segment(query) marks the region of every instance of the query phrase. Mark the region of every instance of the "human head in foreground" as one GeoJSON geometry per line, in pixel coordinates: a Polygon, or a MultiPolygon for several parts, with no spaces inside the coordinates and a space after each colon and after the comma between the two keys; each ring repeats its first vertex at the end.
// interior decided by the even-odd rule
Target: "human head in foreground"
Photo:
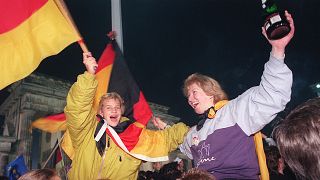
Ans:
{"type": "Polygon", "coordinates": [[[183,174],[181,179],[184,180],[214,180],[216,179],[213,175],[206,171],[201,169],[195,168],[193,168],[189,170],[183,174]]]}
{"type": "Polygon", "coordinates": [[[276,127],[273,134],[275,138],[281,155],[285,160],[288,165],[296,175],[301,179],[305,179],[314,180],[319,179],[320,175],[320,97],[311,99],[304,103],[303,103],[290,112],[288,116],[283,120],[283,122],[276,127]]]}
{"type": "Polygon", "coordinates": [[[61,179],[58,175],[54,169],[45,168],[43,169],[39,169],[30,171],[25,174],[18,179],[20,180],[61,180],[61,179]]]}

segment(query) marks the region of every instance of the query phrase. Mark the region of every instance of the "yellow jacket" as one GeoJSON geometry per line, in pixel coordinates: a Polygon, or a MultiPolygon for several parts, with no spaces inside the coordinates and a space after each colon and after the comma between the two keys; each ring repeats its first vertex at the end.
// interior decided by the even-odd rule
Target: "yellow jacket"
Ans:
{"type": "MultiPolygon", "coordinates": [[[[98,152],[94,138],[94,133],[98,122],[96,119],[96,111],[92,108],[94,96],[97,86],[97,82],[94,76],[86,72],[83,74],[78,76],[77,82],[72,86],[67,97],[67,104],[65,108],[65,112],[67,119],[67,128],[69,132],[75,152],[73,159],[71,168],[67,175],[70,180],[86,180],[97,179],[100,172],[100,179],[109,179],[113,180],[130,179],[137,179],[139,167],[142,161],[129,155],[115,144],[111,138],[110,141],[110,147],[108,148],[103,163],[102,158],[98,152]]],[[[168,153],[176,149],[178,145],[182,143],[184,136],[188,130],[188,127],[181,123],[178,123],[170,128],[160,131],[153,131],[144,129],[139,138],[147,140],[152,144],[162,144],[162,151],[168,153]],[[147,133],[148,137],[144,137],[147,133]]],[[[153,154],[157,154],[157,152],[153,152],[153,154]]],[[[133,149],[134,153],[137,150],[133,149]]]]}

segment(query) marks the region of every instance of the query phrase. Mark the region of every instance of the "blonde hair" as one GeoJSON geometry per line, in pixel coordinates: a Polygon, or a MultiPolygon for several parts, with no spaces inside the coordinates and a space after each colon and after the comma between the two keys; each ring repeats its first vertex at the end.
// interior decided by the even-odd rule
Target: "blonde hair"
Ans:
{"type": "Polygon", "coordinates": [[[189,75],[185,81],[184,82],[183,88],[183,92],[186,97],[188,97],[188,89],[192,84],[196,84],[209,96],[213,96],[214,98],[214,103],[216,103],[222,100],[227,100],[228,98],[226,94],[217,81],[212,78],[208,76],[197,73],[196,73],[189,75]]]}
{"type": "Polygon", "coordinates": [[[122,114],[124,113],[125,109],[124,100],[122,98],[118,93],[114,92],[109,92],[111,93],[107,93],[102,96],[101,97],[99,103],[99,110],[102,110],[103,106],[103,103],[108,100],[112,99],[117,100],[120,102],[121,110],[122,114]]]}

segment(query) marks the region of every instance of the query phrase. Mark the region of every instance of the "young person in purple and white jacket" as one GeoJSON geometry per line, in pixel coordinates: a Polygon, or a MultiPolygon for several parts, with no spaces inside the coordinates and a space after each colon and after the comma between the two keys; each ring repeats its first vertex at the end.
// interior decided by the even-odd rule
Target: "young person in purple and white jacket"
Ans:
{"type": "Polygon", "coordinates": [[[292,82],[292,71],[284,64],[285,48],[292,38],[294,34],[294,26],[293,19],[287,11],[285,14],[290,25],[291,29],[290,33],[284,37],[278,40],[269,40],[266,35],[265,29],[262,29],[262,33],[267,39],[272,46],[269,60],[265,65],[260,85],[251,88],[233,100],[227,101],[227,97],[217,81],[207,76],[195,73],[189,76],[184,83],[184,93],[188,100],[189,105],[194,109],[195,113],[204,115],[203,118],[196,127],[192,127],[185,138],[184,143],[180,145],[180,150],[191,159],[193,159],[195,167],[206,170],[212,174],[218,179],[259,179],[259,167],[254,143],[253,134],[261,130],[267,124],[274,119],[277,114],[285,108],[286,104],[290,101],[292,82]]]}

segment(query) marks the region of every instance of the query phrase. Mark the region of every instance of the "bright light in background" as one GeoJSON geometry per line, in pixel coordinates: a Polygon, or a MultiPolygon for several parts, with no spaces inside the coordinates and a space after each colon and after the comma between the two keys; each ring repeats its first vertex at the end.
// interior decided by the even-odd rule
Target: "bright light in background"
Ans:
{"type": "Polygon", "coordinates": [[[315,93],[319,98],[320,96],[320,82],[310,85],[310,87],[314,94],[315,93]]]}

